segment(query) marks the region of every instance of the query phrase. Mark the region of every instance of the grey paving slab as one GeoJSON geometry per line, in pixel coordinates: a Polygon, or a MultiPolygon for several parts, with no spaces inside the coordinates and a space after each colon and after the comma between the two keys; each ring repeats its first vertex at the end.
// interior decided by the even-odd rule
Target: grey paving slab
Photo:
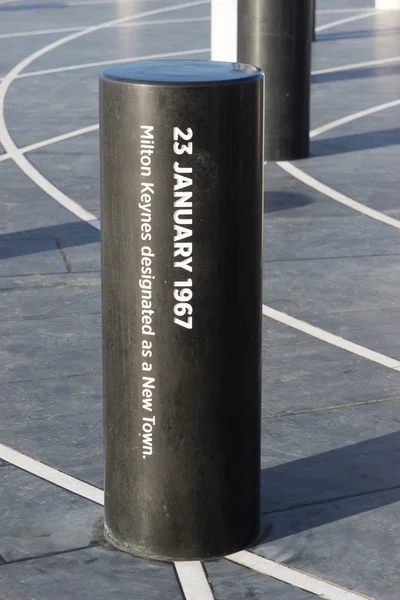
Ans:
{"type": "Polygon", "coordinates": [[[40,273],[39,265],[43,273],[54,273],[58,271],[50,261],[50,250],[55,251],[64,266],[64,271],[100,271],[100,234],[98,230],[81,221],[15,231],[11,233],[0,234],[0,258],[4,263],[3,270],[0,270],[0,276],[18,274],[31,274],[36,264],[36,272],[40,273]]]}
{"type": "Polygon", "coordinates": [[[17,274],[26,275],[54,272],[64,273],[67,269],[64,260],[54,240],[8,240],[0,235],[0,277],[17,274]]]}
{"type": "Polygon", "coordinates": [[[0,163],[0,175],[2,183],[0,194],[0,234],[31,230],[33,228],[39,228],[61,223],[76,222],[76,218],[48,196],[39,188],[10,161],[0,163]]]}
{"type": "Polygon", "coordinates": [[[269,515],[269,530],[272,541],[266,543],[257,549],[258,553],[348,588],[380,600],[392,600],[397,597],[399,585],[398,525],[400,513],[400,492],[398,490],[378,493],[290,511],[269,515]]]}
{"type": "Polygon", "coordinates": [[[0,336],[2,343],[2,348],[0,358],[0,378],[5,382],[43,378],[51,376],[70,375],[84,372],[97,371],[101,370],[101,337],[100,314],[82,316],[78,315],[48,319],[7,322],[0,323],[0,336]]]}
{"type": "MultiPolygon", "coordinates": [[[[6,562],[14,561],[90,545],[94,537],[95,524],[102,517],[102,508],[69,492],[64,491],[51,484],[13,467],[2,467],[0,471],[0,501],[2,508],[2,518],[0,522],[0,554],[6,562]]],[[[0,571],[0,590],[7,591],[0,571]]]]}
{"type": "MultiPolygon", "coordinates": [[[[400,490],[399,443],[399,412],[400,394],[391,399],[377,398],[369,404],[354,406],[349,405],[320,411],[315,407],[306,412],[263,420],[262,437],[262,511],[267,523],[271,512],[302,506],[314,505],[334,500],[370,494],[377,491],[394,490],[398,496],[400,490]]],[[[322,517],[321,523],[330,522],[328,514],[325,522],[322,517]]]]}
{"type": "Polygon", "coordinates": [[[124,600],[182,600],[182,595],[172,565],[145,561],[133,558],[126,554],[100,547],[18,563],[3,566],[0,570],[0,588],[7,590],[9,600],[30,600],[37,598],[44,600],[69,600],[73,598],[77,600],[113,600],[117,598],[124,600]]]}
{"type": "Polygon", "coordinates": [[[86,242],[83,244],[77,244],[70,238],[60,237],[59,241],[72,272],[83,271],[87,272],[92,271],[100,271],[101,267],[100,242],[98,241],[86,242]]]}
{"type": "MultiPolygon", "coordinates": [[[[274,164],[268,164],[265,169],[265,180],[264,213],[266,223],[269,218],[274,219],[279,218],[292,219],[296,218],[345,217],[354,216],[354,211],[345,206],[330,199],[308,186],[299,182],[290,175],[274,164]]],[[[301,166],[303,161],[297,161],[296,165],[301,166]]]]}
{"type": "MultiPolygon", "coordinates": [[[[361,78],[357,78],[353,80],[343,79],[334,83],[319,83],[313,86],[312,107],[312,119],[311,123],[312,129],[339,119],[387,102],[390,102],[397,99],[398,91],[397,77],[391,73],[379,77],[361,78]],[[324,100],[329,93],[333,93],[333,88],[339,97],[327,115],[326,108],[324,113],[324,100]]],[[[399,56],[398,50],[393,56],[399,56]]]]}
{"type": "Polygon", "coordinates": [[[100,299],[100,273],[91,273],[75,274],[71,273],[63,275],[55,275],[0,278],[0,292],[2,300],[0,304],[0,321],[13,321],[27,319],[36,319],[51,318],[63,315],[91,314],[100,313],[101,308],[100,299]]]}
{"type": "Polygon", "coordinates": [[[374,9],[375,4],[373,0],[335,0],[334,5],[331,0],[317,0],[317,10],[325,10],[334,8],[337,9],[351,9],[355,8],[362,9],[374,9]]]}
{"type": "MultiPolygon", "coordinates": [[[[34,151],[29,153],[29,159],[36,168],[57,187],[88,210],[99,209],[100,200],[99,147],[98,130],[50,146],[46,148],[34,151]]],[[[96,123],[97,115],[92,118],[92,124],[96,123]]]]}
{"type": "Polygon", "coordinates": [[[400,307],[395,308],[379,309],[371,311],[355,311],[327,313],[312,315],[305,317],[307,321],[331,332],[341,336],[354,342],[373,349],[377,351],[395,358],[400,358],[400,343],[397,328],[397,326],[400,321],[400,307]]]}
{"type": "Polygon", "coordinates": [[[255,552],[376,598],[392,599],[396,597],[399,581],[397,526],[400,508],[399,427],[399,399],[393,401],[272,419],[263,422],[262,470],[262,495],[264,543],[255,552]]]}
{"type": "MultiPolygon", "coordinates": [[[[264,261],[305,260],[309,259],[320,260],[332,258],[342,258],[384,255],[400,255],[400,238],[399,231],[384,224],[361,215],[352,217],[330,218],[323,217],[291,218],[291,209],[287,210],[285,215],[282,205],[282,211],[277,210],[282,216],[274,218],[273,211],[265,213],[264,226],[264,261]]],[[[265,200],[267,204],[274,205],[275,198],[273,194],[265,200]]],[[[276,195],[276,208],[279,209],[280,194],[276,195]]],[[[292,201],[295,202],[295,194],[292,201]]]]}
{"type": "Polygon", "coordinates": [[[262,343],[262,347],[266,350],[278,346],[289,346],[295,344],[301,344],[318,343],[318,341],[299,331],[267,318],[263,318],[262,343]]]}
{"type": "MultiPolygon", "coordinates": [[[[393,78],[398,77],[400,70],[400,64],[389,62],[392,57],[388,52],[388,56],[383,56],[380,60],[389,59],[387,64],[378,65],[366,67],[357,67],[344,71],[339,71],[328,73],[323,73],[312,75],[312,84],[328,83],[332,84],[338,81],[356,81],[357,79],[386,77],[389,76],[393,78]]],[[[313,148],[314,154],[319,152],[315,149],[319,147],[314,143],[313,148]]],[[[343,152],[347,152],[347,147],[343,146],[343,152]]],[[[335,63],[335,67],[340,66],[335,63]]],[[[376,60],[372,57],[371,61],[376,60]]],[[[359,61],[363,63],[368,61],[359,61]]],[[[349,148],[353,148],[352,144],[349,148]]]]}
{"type": "MultiPolygon", "coordinates": [[[[166,24],[152,23],[150,19],[144,17],[142,26],[137,20],[138,25],[131,29],[123,27],[102,29],[77,39],[68,44],[45,55],[37,60],[32,70],[53,68],[84,62],[110,60],[185,50],[210,47],[210,23],[205,21],[183,23],[174,23],[170,20],[209,16],[210,12],[209,6],[196,6],[179,10],[167,11],[155,16],[151,19],[159,21],[166,20],[166,24]],[[86,58],[82,61],[76,58],[80,55],[86,58]]],[[[138,7],[125,5],[116,18],[123,18],[128,15],[138,13],[138,7]]],[[[179,1],[158,3],[159,7],[165,9],[169,6],[183,4],[179,1]]],[[[153,9],[153,3],[145,5],[145,11],[153,9]]]]}
{"type": "Polygon", "coordinates": [[[315,596],[283,583],[257,573],[226,560],[219,561],[208,561],[204,563],[214,594],[215,600],[263,600],[270,597],[276,600],[312,600],[315,596]]]}
{"type": "MultiPolygon", "coordinates": [[[[102,435],[102,388],[101,373],[64,377],[57,377],[49,368],[44,380],[25,381],[0,385],[0,409],[2,417],[0,421],[0,438],[3,442],[58,468],[101,487],[103,480],[102,435]]],[[[277,345],[287,349],[293,344],[303,345],[309,343],[306,336],[279,324],[271,322],[264,330],[263,347],[267,353],[277,345]]],[[[266,410],[272,410],[268,393],[266,410]]],[[[279,412],[282,407],[278,404],[272,411],[279,412]]]]}
{"type": "MultiPolygon", "coordinates": [[[[376,49],[380,53],[396,47],[398,42],[395,38],[400,20],[397,11],[375,11],[374,15],[366,14],[374,10],[374,6],[364,3],[361,11],[352,3],[353,12],[331,13],[332,14],[317,12],[317,25],[323,26],[344,19],[358,19],[327,28],[317,33],[317,45],[313,44],[313,61],[314,65],[334,66],[338,64],[347,64],[355,62],[361,62],[376,59],[376,49]],[[347,49],[347,60],[344,58],[347,49]],[[360,58],[364,52],[364,57],[360,58]]],[[[336,4],[326,5],[317,10],[339,10],[336,4]]],[[[344,9],[349,10],[349,6],[344,9]]]]}
{"type": "Polygon", "coordinates": [[[264,263],[264,302],[292,315],[303,315],[326,311],[356,308],[371,308],[377,306],[397,307],[399,303],[398,286],[400,274],[400,264],[397,256],[370,257],[321,260],[307,260],[264,263]]]}
{"type": "Polygon", "coordinates": [[[389,146],[368,151],[364,151],[365,159],[362,167],[357,161],[353,161],[353,168],[341,168],[339,162],[335,157],[329,159],[330,167],[326,167],[327,159],[318,160],[319,166],[315,163],[311,168],[305,167],[306,172],[334,189],[367,206],[382,212],[387,212],[398,219],[399,213],[398,197],[396,190],[396,171],[394,165],[396,150],[389,146]],[[378,193],[372,189],[372,183],[384,170],[385,178],[378,193]],[[347,175],[338,176],[340,170],[347,175]],[[364,182],[361,188],[360,181],[364,182]]]}
{"type": "MultiPolygon", "coordinates": [[[[40,2],[26,0],[14,6],[10,4],[1,6],[2,25],[0,31],[6,33],[13,31],[24,31],[36,29],[44,29],[56,27],[64,27],[85,25],[89,26],[101,23],[108,20],[119,18],[118,4],[114,2],[93,4],[77,3],[71,5],[67,2],[62,1],[40,2]]],[[[167,4],[161,0],[152,0],[148,2],[142,0],[136,3],[131,12],[136,14],[142,7],[144,11],[149,4],[153,9],[167,4]]],[[[124,3],[121,9],[125,10],[124,3]]]]}
{"type": "MultiPolygon", "coordinates": [[[[102,67],[92,67],[91,69],[57,73],[49,75],[16,80],[8,92],[5,104],[5,116],[8,129],[16,144],[21,147],[76,130],[94,124],[98,123],[98,76],[102,67]],[[46,105],[46,111],[42,111],[43,101],[46,105]]],[[[54,146],[55,153],[62,146],[54,146]]],[[[65,169],[70,168],[67,162],[65,169]]]]}
{"type": "Polygon", "coordinates": [[[327,344],[322,342],[309,344],[298,344],[290,346],[279,346],[264,350],[262,375],[263,389],[263,417],[290,411],[296,411],[315,409],[351,403],[371,401],[380,398],[395,396],[399,395],[400,374],[392,370],[327,344]]]}
{"type": "Polygon", "coordinates": [[[396,11],[392,11],[392,16],[386,12],[377,11],[373,16],[365,15],[367,17],[353,22],[343,23],[339,30],[333,27],[331,31],[325,30],[319,33],[318,40],[321,43],[332,41],[338,42],[343,40],[347,42],[347,46],[350,51],[354,48],[359,47],[359,40],[368,40],[369,37],[376,42],[379,37],[385,37],[386,42],[390,36],[394,38],[399,32],[398,24],[399,22],[396,16],[396,11]]]}
{"type": "MultiPolygon", "coordinates": [[[[351,72],[317,76],[313,76],[311,121],[313,127],[319,126],[333,120],[378,104],[395,99],[398,95],[398,78],[395,70],[386,70],[380,69],[376,71],[357,69],[351,78],[351,72]],[[334,102],[330,103],[328,114],[326,110],[327,97],[333,93],[334,102]]],[[[380,14],[372,19],[371,32],[378,22],[386,22],[386,28],[382,26],[382,34],[378,39],[358,38],[351,40],[334,40],[317,42],[314,46],[314,52],[313,69],[316,70],[400,56],[400,45],[398,33],[390,34],[391,29],[400,30],[400,17],[397,12],[380,14]]],[[[325,32],[324,35],[342,35],[342,27],[325,32]]],[[[363,21],[359,21],[352,24],[360,26],[363,21]]]]}
{"type": "Polygon", "coordinates": [[[0,423],[0,438],[2,442],[42,461],[99,487],[103,487],[103,427],[102,404],[102,377],[100,372],[96,374],[85,374],[78,376],[51,378],[47,379],[0,385],[0,408],[2,417],[0,423]]]}
{"type": "MultiPolygon", "coordinates": [[[[0,38],[0,77],[5,76],[7,72],[28,55],[38,50],[46,43],[50,43],[63,35],[61,33],[57,34],[50,34],[46,36],[45,41],[39,36],[35,36],[24,38],[21,44],[21,38],[0,38]]],[[[4,16],[1,10],[2,6],[0,4],[0,18],[3,18],[4,16]]]]}

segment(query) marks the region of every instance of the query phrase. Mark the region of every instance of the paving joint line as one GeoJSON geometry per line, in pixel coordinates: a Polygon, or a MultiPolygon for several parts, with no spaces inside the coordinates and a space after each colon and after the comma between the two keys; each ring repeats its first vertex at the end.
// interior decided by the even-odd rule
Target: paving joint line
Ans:
{"type": "Polygon", "coordinates": [[[366,259],[370,258],[391,257],[396,257],[400,256],[400,253],[389,253],[385,254],[366,254],[362,255],[346,256],[336,256],[320,257],[288,258],[279,259],[263,260],[263,264],[272,263],[294,262],[309,261],[337,260],[366,259]]]}
{"type": "Polygon", "coordinates": [[[72,272],[72,268],[70,263],[68,260],[64,250],[58,238],[54,238],[54,241],[58,249],[60,255],[65,265],[67,272],[70,273],[72,272]]]}
{"type": "Polygon", "coordinates": [[[350,499],[378,494],[391,491],[400,490],[400,484],[391,486],[374,490],[368,490],[351,494],[346,494],[319,500],[295,504],[284,508],[261,512],[261,517],[273,514],[277,514],[294,510],[316,506],[350,499]]]}
{"type": "Polygon", "coordinates": [[[333,346],[341,349],[381,365],[392,370],[400,371],[400,361],[350,341],[342,337],[315,326],[305,321],[298,319],[264,304],[263,303],[262,308],[263,315],[294,329],[321,340],[333,346]]]}
{"type": "Polygon", "coordinates": [[[18,318],[0,319],[0,323],[20,323],[28,321],[38,321],[55,319],[60,318],[76,318],[92,316],[98,316],[102,314],[99,310],[95,312],[85,313],[65,313],[54,315],[35,315],[25,316],[18,318]]]}
{"type": "Polygon", "coordinates": [[[63,555],[72,553],[92,548],[100,547],[103,545],[99,542],[95,542],[84,546],[63,550],[44,553],[39,555],[26,557],[15,559],[8,561],[3,558],[4,563],[0,561],[0,568],[10,565],[22,563],[50,557],[63,555]]]}
{"type": "Polygon", "coordinates": [[[83,373],[59,375],[51,377],[37,378],[26,379],[22,380],[4,381],[4,380],[0,382],[0,386],[22,384],[35,382],[46,381],[52,381],[67,378],[81,377],[93,375],[101,375],[103,370],[94,370],[92,371],[88,371],[83,373]]]}
{"type": "Polygon", "coordinates": [[[326,407],[320,407],[300,410],[298,411],[288,411],[262,417],[262,420],[266,420],[286,417],[291,416],[298,416],[298,415],[315,413],[342,409],[368,405],[380,404],[382,403],[400,401],[400,396],[395,396],[386,398],[367,401],[363,401],[355,403],[349,403],[337,405],[333,405],[326,407]]]}
{"type": "MultiPolygon", "coordinates": [[[[0,275],[0,279],[14,278],[38,277],[55,276],[65,277],[69,275],[92,274],[92,273],[101,274],[101,270],[90,270],[88,271],[74,271],[70,273],[66,272],[66,271],[42,273],[17,274],[7,275],[0,275]]],[[[7,288],[10,289],[18,289],[16,288],[7,288]]],[[[1,287],[0,290],[1,293],[1,287]]]]}
{"type": "Polygon", "coordinates": [[[313,575],[270,559],[250,551],[243,551],[232,555],[224,557],[235,563],[266,576],[271,577],[279,581],[284,582],[294,587],[308,592],[326,600],[375,600],[370,597],[355,591],[350,590],[313,575]]]}

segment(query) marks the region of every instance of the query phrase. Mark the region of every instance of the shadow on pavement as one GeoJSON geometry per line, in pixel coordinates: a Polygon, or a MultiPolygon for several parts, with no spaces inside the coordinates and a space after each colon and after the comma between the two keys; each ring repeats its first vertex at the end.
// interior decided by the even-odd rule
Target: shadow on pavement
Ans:
{"type": "Polygon", "coordinates": [[[308,205],[314,202],[312,199],[305,195],[300,193],[294,193],[282,192],[274,190],[267,190],[264,196],[264,213],[269,213],[283,211],[308,205]]]}
{"type": "Polygon", "coordinates": [[[35,254],[48,250],[48,241],[53,240],[56,247],[66,248],[85,245],[100,242],[100,232],[95,229],[84,222],[74,222],[64,224],[44,227],[4,234],[0,234],[0,260],[2,260],[14,257],[35,254]]]}
{"type": "Polygon", "coordinates": [[[400,501],[400,431],[354,444],[263,470],[261,478],[262,494],[261,511],[264,528],[262,541],[272,541],[279,539],[400,501]]]}
{"type": "Polygon", "coordinates": [[[312,154],[318,156],[326,156],[339,155],[351,152],[356,152],[373,149],[383,148],[393,146],[400,145],[400,128],[394,128],[392,129],[360,133],[341,136],[332,138],[318,139],[312,141],[312,154]]]}

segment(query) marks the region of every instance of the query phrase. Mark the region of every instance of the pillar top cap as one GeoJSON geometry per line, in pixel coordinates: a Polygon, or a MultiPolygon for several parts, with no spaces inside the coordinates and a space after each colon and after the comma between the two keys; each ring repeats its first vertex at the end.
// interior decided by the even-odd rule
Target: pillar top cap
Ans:
{"type": "Polygon", "coordinates": [[[246,64],[238,63],[198,60],[147,60],[115,65],[108,67],[102,71],[101,78],[121,83],[132,84],[140,84],[189,87],[209,85],[216,86],[246,83],[262,78],[263,74],[260,69],[246,64]]]}

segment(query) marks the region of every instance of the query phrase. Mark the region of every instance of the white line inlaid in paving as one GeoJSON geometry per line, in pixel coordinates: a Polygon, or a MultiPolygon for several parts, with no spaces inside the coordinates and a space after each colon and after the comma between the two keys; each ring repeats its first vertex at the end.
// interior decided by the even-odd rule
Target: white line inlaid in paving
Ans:
{"type": "MultiPolygon", "coordinates": [[[[347,206],[352,209],[369,217],[398,229],[400,229],[400,220],[396,219],[354,200],[326,185],[303,171],[291,163],[286,161],[282,161],[275,163],[281,168],[303,183],[336,201],[347,206]]],[[[400,99],[377,105],[336,120],[313,130],[310,133],[310,138],[314,138],[323,133],[332,129],[359,119],[400,105],[400,99]]]]}
{"type": "Polygon", "coordinates": [[[285,313],[272,308],[264,304],[262,308],[263,315],[313,337],[371,361],[382,365],[393,370],[400,371],[400,361],[396,360],[357,344],[312,325],[306,322],[290,316],[285,313]]]}
{"type": "Polygon", "coordinates": [[[371,61],[349,64],[344,65],[342,66],[329,68],[313,71],[311,75],[332,74],[330,73],[343,72],[353,70],[359,68],[364,68],[389,64],[396,63],[400,61],[400,56],[396,56],[391,58],[381,59],[371,61]]]}
{"type": "Polygon", "coordinates": [[[87,63],[83,63],[38,71],[22,73],[17,77],[18,79],[46,75],[61,72],[72,71],[86,68],[90,68],[115,64],[119,64],[127,62],[135,62],[141,60],[150,60],[160,58],[168,58],[182,56],[187,56],[210,52],[210,48],[202,48],[183,51],[178,51],[148,55],[139,57],[138,56],[119,59],[106,60],[87,63]]]}
{"type": "Polygon", "coordinates": [[[191,562],[175,562],[175,568],[186,600],[215,600],[211,589],[201,563],[197,561],[191,562]]]}
{"type": "Polygon", "coordinates": [[[316,10],[317,14],[335,14],[365,12],[371,12],[371,8],[340,8],[336,9],[326,9],[316,10]]]}
{"type": "Polygon", "coordinates": [[[347,206],[352,209],[365,215],[371,218],[391,226],[400,230],[400,220],[394,218],[373,209],[337,191],[321,182],[313,177],[307,174],[296,166],[289,162],[278,162],[276,164],[288,173],[300,181],[312,188],[338,202],[347,206]]]}
{"type": "Polygon", "coordinates": [[[103,490],[84,482],[28,456],[0,443],[0,458],[8,463],[73,493],[101,505],[104,505],[104,494],[103,490]]]}
{"type": "MultiPolygon", "coordinates": [[[[104,506],[104,492],[100,489],[43,463],[5,445],[0,444],[0,458],[9,464],[14,466],[57,486],[100,505],[104,506]]],[[[214,600],[214,598],[205,573],[200,562],[192,561],[193,562],[175,563],[177,573],[186,600],[214,600]]]]}
{"type": "MultiPolygon", "coordinates": [[[[129,28],[145,26],[162,25],[171,24],[190,23],[210,21],[210,17],[207,16],[203,17],[198,17],[174,19],[152,20],[118,24],[110,26],[109,29],[118,27],[123,28],[129,28]]],[[[0,34],[0,39],[4,39],[33,36],[46,35],[58,33],[65,33],[78,31],[82,31],[92,26],[89,25],[80,26],[48,29],[26,31],[0,34]]]]}
{"type": "Polygon", "coordinates": [[[326,600],[375,600],[364,595],[341,587],[301,571],[293,568],[260,556],[247,551],[243,551],[226,557],[228,560],[262,574],[286,583],[298,588],[316,595],[326,600]]]}
{"type": "MultiPolygon", "coordinates": [[[[210,48],[205,48],[178,52],[158,54],[139,57],[128,57],[120,59],[106,60],[88,63],[81,63],[37,71],[30,71],[19,75],[17,79],[50,74],[60,72],[76,70],[80,69],[119,63],[162,57],[191,54],[204,53],[210,52],[210,48]]],[[[311,75],[332,74],[337,72],[350,71],[359,68],[366,68],[376,66],[383,66],[389,64],[400,62],[400,56],[383,59],[369,61],[358,63],[352,63],[340,66],[313,71],[311,75]]],[[[311,132],[310,135],[317,135],[311,132]]]]}
{"type": "Polygon", "coordinates": [[[196,0],[163,8],[151,10],[112,20],[69,35],[47,45],[29,55],[8,72],[0,84],[0,141],[6,152],[19,168],[39,187],[70,212],[96,229],[100,229],[100,223],[96,216],[85,209],[72,199],[62,192],[40,173],[26,158],[18,149],[9,133],[5,120],[4,109],[5,98],[9,88],[23,70],[38,58],[63,45],[74,40],[107,27],[114,24],[122,23],[148,16],[179,10],[186,8],[208,4],[208,0],[196,0]]]}
{"type": "MultiPolygon", "coordinates": [[[[97,124],[75,130],[71,132],[50,138],[24,147],[18,148],[21,153],[25,153],[48,146],[52,144],[67,140],[81,135],[95,131],[99,130],[99,125],[97,124]]],[[[10,158],[9,154],[0,155],[0,163],[10,158]]]]}
{"type": "Polygon", "coordinates": [[[375,16],[377,14],[376,11],[369,11],[354,16],[341,19],[316,27],[314,31],[319,32],[329,29],[345,24],[367,18],[371,16],[375,16]]]}
{"type": "Polygon", "coordinates": [[[314,138],[323,133],[330,130],[359,119],[368,116],[400,105],[400,98],[392,101],[370,107],[370,108],[361,110],[336,120],[327,124],[314,129],[310,133],[310,138],[314,138]]]}

